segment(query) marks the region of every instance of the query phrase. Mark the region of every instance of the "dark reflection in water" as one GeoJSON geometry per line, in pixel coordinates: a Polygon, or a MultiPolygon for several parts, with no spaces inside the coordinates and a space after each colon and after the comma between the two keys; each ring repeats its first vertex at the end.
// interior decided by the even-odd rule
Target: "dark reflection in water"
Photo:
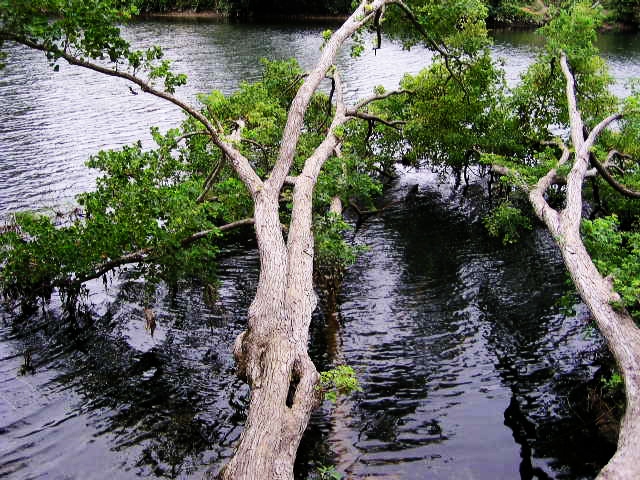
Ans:
{"type": "MultiPolygon", "coordinates": [[[[585,313],[566,318],[556,305],[566,280],[559,256],[544,233],[535,231],[516,247],[503,247],[487,237],[479,218],[473,196],[459,199],[448,184],[438,186],[435,175],[406,175],[393,194],[400,200],[410,185],[418,184],[418,194],[411,203],[402,203],[370,222],[356,236],[372,248],[349,272],[340,301],[341,356],[358,370],[365,390],[356,401],[316,419],[316,429],[329,445],[327,456],[356,478],[443,479],[592,478],[612,453],[612,445],[603,444],[573,414],[567,399],[570,392],[591,377],[599,343],[585,339],[585,313]]],[[[330,364],[331,358],[325,354],[322,361],[330,364]]]]}
{"type": "Polygon", "coordinates": [[[229,454],[232,443],[237,440],[244,413],[247,389],[233,374],[233,363],[230,353],[234,338],[240,332],[256,280],[256,260],[250,246],[228,252],[228,257],[221,262],[220,273],[224,286],[214,304],[204,304],[201,287],[184,284],[169,290],[157,288],[155,307],[159,324],[153,339],[145,330],[141,305],[149,300],[149,291],[142,282],[125,280],[110,290],[116,298],[106,298],[99,292],[93,295],[102,299],[103,313],[93,312],[75,323],[53,318],[30,319],[28,325],[12,327],[6,322],[3,336],[19,349],[30,349],[35,370],[35,376],[17,377],[17,355],[7,355],[2,361],[1,433],[4,441],[0,450],[0,476],[27,478],[48,474],[57,478],[134,478],[140,475],[173,478],[187,478],[229,454]],[[33,393],[33,399],[23,399],[24,395],[33,393]]]}
{"type": "MultiPolygon", "coordinates": [[[[610,453],[572,414],[568,394],[591,376],[595,344],[584,339],[584,314],[565,318],[555,305],[566,279],[558,256],[545,235],[535,231],[516,247],[504,247],[485,236],[473,195],[464,197],[429,173],[407,174],[389,193],[390,199],[401,200],[410,186],[418,184],[418,193],[411,202],[400,202],[379,217],[369,220],[354,235],[354,239],[371,247],[347,274],[335,317],[318,311],[313,325],[313,356],[322,369],[343,361],[355,366],[365,391],[330,408],[328,404],[315,415],[300,450],[297,478],[309,478],[318,464],[335,464],[354,478],[444,479],[591,478],[610,453]]],[[[125,279],[107,290],[94,284],[91,299],[98,306],[87,319],[69,324],[49,316],[15,327],[5,320],[2,368],[0,475],[10,478],[36,478],[47,473],[55,478],[132,478],[136,477],[197,478],[210,465],[227,457],[239,435],[248,391],[233,375],[232,342],[241,329],[256,282],[257,261],[251,244],[228,250],[219,269],[221,284],[214,302],[205,303],[202,285],[159,286],[151,294],[143,283],[125,279]],[[141,305],[151,300],[160,322],[153,339],[145,330],[141,305]],[[17,376],[24,349],[31,351],[35,375],[17,376]]]]}
{"type": "MultiPolygon", "coordinates": [[[[312,331],[314,359],[322,370],[344,361],[357,368],[365,391],[316,413],[300,449],[296,477],[307,478],[319,464],[333,464],[354,478],[446,479],[591,478],[612,452],[575,413],[571,395],[592,377],[600,343],[585,337],[586,312],[568,318],[555,306],[566,280],[560,260],[547,235],[534,231],[519,245],[507,248],[486,237],[473,193],[464,198],[430,174],[406,173],[388,194],[391,200],[402,200],[411,186],[417,185],[418,195],[371,219],[354,233],[354,240],[371,247],[348,272],[337,308],[316,312],[312,331]]],[[[207,466],[227,457],[240,432],[248,391],[233,375],[231,344],[243,327],[257,278],[255,250],[251,244],[229,249],[219,268],[221,285],[214,302],[204,300],[202,285],[159,286],[152,292],[141,283],[124,278],[106,288],[99,282],[90,285],[91,312],[76,324],[61,321],[55,299],[46,314],[17,326],[3,311],[0,348],[0,477],[13,479],[46,478],[61,479],[198,478],[207,466]],[[160,322],[153,339],[145,332],[142,308],[150,299],[160,322]],[[18,376],[26,357],[30,358],[35,374],[18,376]]],[[[142,137],[148,142],[147,128],[154,123],[164,128],[176,125],[182,115],[141,95],[131,96],[123,84],[64,67],[55,76],[37,53],[11,47],[12,62],[0,79],[0,215],[16,208],[57,208],[74,194],[91,188],[93,176],[81,163],[102,147],[115,147],[142,137]]],[[[230,91],[241,80],[258,78],[257,58],[298,56],[307,67],[317,55],[323,26],[246,26],[145,22],[126,31],[141,46],[159,40],[192,78],[186,97],[214,88],[230,91]]],[[[350,100],[368,93],[378,83],[393,89],[403,71],[417,71],[429,58],[423,50],[402,53],[400,47],[389,45],[354,62],[346,54],[340,59],[350,100]]],[[[520,33],[496,34],[495,56],[507,58],[507,77],[513,82],[534,56],[536,46],[520,33]]],[[[638,48],[620,49],[625,40],[606,38],[607,55],[618,79],[633,76],[638,67],[638,48]]]]}

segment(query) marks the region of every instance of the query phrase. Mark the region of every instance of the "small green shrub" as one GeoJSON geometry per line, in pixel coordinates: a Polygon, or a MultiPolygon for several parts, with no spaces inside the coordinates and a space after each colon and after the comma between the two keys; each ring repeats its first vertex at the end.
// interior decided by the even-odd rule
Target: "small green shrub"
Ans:
{"type": "Polygon", "coordinates": [[[488,216],[484,218],[483,222],[490,235],[502,239],[503,244],[511,244],[518,241],[522,230],[531,230],[532,226],[530,220],[517,208],[513,206],[510,202],[507,201],[502,203],[491,212],[488,216]]]}
{"type": "Polygon", "coordinates": [[[327,371],[321,372],[320,385],[317,387],[324,392],[326,399],[333,403],[337,400],[338,394],[343,395],[347,395],[356,392],[362,391],[362,390],[353,368],[346,365],[341,365],[327,371]]]}

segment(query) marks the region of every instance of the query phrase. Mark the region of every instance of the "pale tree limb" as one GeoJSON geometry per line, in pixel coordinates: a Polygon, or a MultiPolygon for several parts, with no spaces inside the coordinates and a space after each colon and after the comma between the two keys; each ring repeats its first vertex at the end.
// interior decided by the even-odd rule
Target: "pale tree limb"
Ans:
{"type": "Polygon", "coordinates": [[[625,381],[626,409],[621,425],[616,452],[609,462],[598,475],[598,479],[630,480],[640,478],[640,330],[626,310],[613,309],[612,302],[618,297],[611,284],[599,273],[583,243],[580,234],[580,226],[582,207],[582,186],[589,164],[589,151],[601,131],[612,121],[615,116],[611,116],[601,122],[585,140],[583,134],[583,124],[577,105],[574,87],[575,81],[568,64],[566,56],[562,54],[560,60],[562,71],[566,79],[566,87],[572,140],[575,151],[574,163],[567,179],[567,197],[565,207],[560,214],[559,235],[556,239],[568,271],[582,299],[589,309],[599,329],[606,340],[625,381]]]}
{"type": "Polygon", "coordinates": [[[534,187],[529,193],[529,198],[537,215],[547,226],[554,236],[559,235],[560,221],[560,217],[557,211],[549,205],[544,195],[549,188],[556,182],[557,176],[557,171],[559,167],[567,163],[572,153],[563,142],[559,141],[556,143],[562,149],[562,154],[555,168],[551,169],[547,174],[540,178],[534,187]]]}
{"type": "MultiPolygon", "coordinates": [[[[249,329],[237,338],[234,353],[239,367],[253,388],[245,427],[235,455],[220,474],[224,480],[257,478],[290,479],[293,475],[292,466],[301,437],[312,411],[318,406],[322,396],[316,387],[319,375],[307,352],[310,317],[317,303],[312,283],[314,238],[311,227],[313,190],[322,166],[331,155],[339,142],[334,130],[347,120],[339,75],[335,72],[337,108],[329,133],[306,161],[302,171],[295,179],[293,194],[293,209],[283,257],[276,256],[270,267],[270,276],[261,277],[260,282],[268,282],[260,294],[271,294],[269,305],[257,296],[250,309],[249,329]],[[295,386],[291,402],[286,403],[291,385],[295,386]],[[283,277],[285,284],[273,284],[283,277]],[[253,465],[246,463],[251,457],[253,465]],[[274,302],[278,309],[273,311],[274,302]]],[[[259,234],[259,244],[277,245],[282,237],[264,229],[259,234]]],[[[270,198],[265,196],[258,198],[257,206],[270,198]]]]}
{"type": "Polygon", "coordinates": [[[301,134],[305,113],[313,94],[316,90],[334,62],[338,51],[344,42],[354,34],[357,30],[375,17],[375,12],[391,0],[373,0],[362,2],[349,17],[324,45],[321,55],[313,70],[309,73],[303,84],[299,89],[291,104],[285,127],[282,136],[281,147],[276,164],[273,169],[269,178],[265,183],[265,189],[278,192],[290,170],[292,164],[299,138],[301,134]]]}
{"type": "MultiPolygon", "coordinates": [[[[614,114],[601,121],[585,140],[584,125],[577,104],[574,79],[564,53],[560,59],[561,68],[566,80],[566,94],[569,108],[570,134],[574,150],[572,168],[566,180],[566,199],[564,208],[559,212],[550,207],[544,196],[557,174],[556,169],[550,170],[529,192],[529,198],[538,217],[545,223],[561,253],[566,267],[579,294],[586,305],[608,345],[624,378],[626,398],[626,407],[620,430],[617,451],[596,478],[603,480],[634,480],[640,477],[640,330],[626,310],[614,308],[612,304],[620,298],[609,279],[603,278],[597,269],[585,247],[580,234],[580,225],[582,218],[582,193],[583,183],[589,172],[590,150],[601,132],[614,121],[620,118],[620,114],[614,114]]],[[[557,165],[565,164],[572,155],[566,145],[560,144],[563,153],[557,165]]],[[[511,173],[507,167],[494,167],[494,172],[511,173]]]]}

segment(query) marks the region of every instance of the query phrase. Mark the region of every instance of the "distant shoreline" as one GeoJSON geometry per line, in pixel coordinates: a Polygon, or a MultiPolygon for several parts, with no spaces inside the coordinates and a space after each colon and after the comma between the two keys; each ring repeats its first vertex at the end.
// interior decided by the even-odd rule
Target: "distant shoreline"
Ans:
{"type": "MultiPolygon", "coordinates": [[[[324,14],[295,14],[253,15],[242,16],[238,15],[232,15],[215,11],[198,11],[187,10],[183,11],[151,12],[141,14],[136,18],[143,19],[183,19],[229,21],[294,21],[317,22],[342,22],[349,16],[337,14],[336,15],[324,14]]],[[[491,22],[489,19],[487,23],[490,29],[497,29],[534,30],[539,26],[528,24],[500,22],[491,22]]],[[[616,22],[614,23],[606,23],[599,29],[603,32],[638,32],[638,26],[630,24],[616,22]]]]}
{"type": "Polygon", "coordinates": [[[138,18],[146,19],[161,18],[219,20],[240,20],[261,21],[265,20],[310,21],[322,21],[341,22],[349,17],[346,15],[310,14],[294,14],[286,15],[282,14],[274,15],[263,15],[257,16],[253,15],[245,16],[241,16],[231,15],[214,11],[203,11],[197,12],[186,10],[188,11],[152,12],[141,14],[138,18]]]}

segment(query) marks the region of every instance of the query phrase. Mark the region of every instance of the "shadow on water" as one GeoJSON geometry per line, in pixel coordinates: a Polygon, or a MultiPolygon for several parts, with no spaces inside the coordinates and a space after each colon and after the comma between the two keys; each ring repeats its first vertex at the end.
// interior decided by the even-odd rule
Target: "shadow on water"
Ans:
{"type": "MultiPolygon", "coordinates": [[[[571,410],[570,393],[593,376],[600,344],[584,337],[586,313],[565,317],[557,306],[566,278],[558,255],[546,234],[535,230],[518,245],[506,247],[486,235],[473,193],[466,198],[428,173],[406,173],[388,194],[395,205],[354,232],[354,240],[370,248],[347,273],[336,304],[316,312],[312,328],[312,354],[320,370],[345,362],[355,367],[365,391],[332,407],[327,404],[315,414],[300,449],[296,478],[312,478],[317,465],[335,464],[352,478],[475,479],[592,478],[611,452],[611,445],[602,444],[571,410]],[[410,189],[416,193],[410,201],[400,201],[410,189]]],[[[230,249],[221,260],[217,293],[204,295],[202,285],[157,286],[151,302],[159,323],[152,338],[145,329],[142,307],[150,298],[144,283],[126,277],[108,288],[94,284],[90,299],[95,308],[86,319],[64,323],[50,314],[14,327],[8,319],[4,321],[0,379],[2,383],[0,475],[9,478],[35,478],[46,473],[58,478],[132,478],[136,477],[191,478],[228,456],[240,432],[249,391],[233,376],[232,343],[242,328],[257,280],[257,261],[254,246],[247,244],[230,249]],[[18,377],[23,352],[29,350],[35,374],[18,377]]]]}
{"type": "Polygon", "coordinates": [[[613,453],[614,446],[601,438],[588,422],[580,419],[570,399],[593,375],[601,348],[601,341],[585,338],[587,315],[580,307],[576,316],[565,316],[558,305],[566,279],[560,256],[543,230],[530,233],[519,245],[506,247],[486,236],[474,190],[464,198],[447,183],[440,184],[432,174],[407,174],[391,194],[397,201],[413,190],[414,197],[368,222],[356,235],[358,241],[368,244],[370,249],[347,274],[336,317],[340,325],[337,333],[334,318],[316,318],[314,334],[317,343],[327,342],[314,350],[317,363],[327,368],[336,363],[329,352],[339,343],[343,359],[358,370],[364,389],[346,414],[340,404],[337,415],[327,404],[323,413],[316,416],[303,450],[316,452],[317,462],[344,466],[349,478],[456,479],[503,479],[592,478],[613,453]]]}
{"type": "Polygon", "coordinates": [[[143,282],[125,279],[109,290],[116,295],[110,298],[101,293],[93,293],[103,301],[86,317],[68,321],[50,316],[30,319],[21,326],[5,323],[2,365],[3,396],[0,402],[2,446],[0,450],[0,477],[33,478],[47,474],[57,478],[130,478],[143,477],[189,478],[229,455],[243,423],[248,390],[233,374],[233,361],[230,354],[234,338],[241,331],[251,295],[257,282],[254,250],[242,248],[230,252],[222,259],[219,272],[224,284],[213,304],[203,302],[202,286],[184,283],[169,289],[163,285],[156,290],[154,306],[158,322],[153,338],[145,329],[142,305],[149,300],[149,293],[143,282]],[[10,346],[19,351],[31,351],[33,374],[21,378],[14,366],[21,359],[8,351],[10,346]],[[33,394],[30,400],[24,399],[25,391],[33,394]]]}

